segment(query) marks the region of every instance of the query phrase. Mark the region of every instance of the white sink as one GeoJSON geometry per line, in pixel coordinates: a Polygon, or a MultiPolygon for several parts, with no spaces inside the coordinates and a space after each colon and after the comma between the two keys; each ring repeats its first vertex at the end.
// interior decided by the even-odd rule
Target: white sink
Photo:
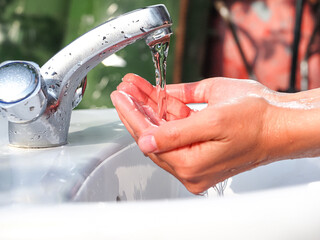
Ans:
{"type": "Polygon", "coordinates": [[[131,137],[119,120],[114,109],[106,110],[83,110],[73,111],[69,135],[69,143],[61,147],[42,149],[21,149],[9,146],[7,138],[7,124],[1,118],[0,159],[0,204],[21,203],[54,203],[76,201],[111,201],[140,200],[187,197],[192,195],[172,176],[158,167],[141,153],[131,137]]]}
{"type": "Polygon", "coordinates": [[[188,192],[180,182],[157,166],[142,154],[120,121],[114,109],[73,111],[72,115],[68,145],[47,149],[19,149],[8,145],[6,119],[0,119],[0,239],[28,239],[64,239],[76,238],[81,239],[104,239],[108,236],[112,239],[153,239],[158,236],[168,239],[211,239],[215,237],[227,239],[320,239],[320,159],[316,158],[295,160],[287,160],[261,167],[238,175],[229,179],[224,198],[219,198],[213,188],[208,191],[208,197],[195,196],[188,192]],[[119,202],[131,201],[124,204],[119,202]],[[152,235],[155,231],[159,235],[152,235]]]}

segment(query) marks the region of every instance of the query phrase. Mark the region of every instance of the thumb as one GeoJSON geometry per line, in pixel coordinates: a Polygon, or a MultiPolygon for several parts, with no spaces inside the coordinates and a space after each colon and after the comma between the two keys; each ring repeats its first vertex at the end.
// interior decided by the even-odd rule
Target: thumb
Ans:
{"type": "Polygon", "coordinates": [[[166,122],[158,126],[153,126],[144,131],[140,136],[138,140],[138,144],[141,150],[145,153],[154,153],[163,152],[182,147],[187,146],[194,143],[207,141],[212,140],[217,140],[221,139],[221,127],[219,123],[219,119],[218,114],[214,114],[214,112],[210,109],[207,108],[203,110],[195,113],[187,118],[166,122]]]}

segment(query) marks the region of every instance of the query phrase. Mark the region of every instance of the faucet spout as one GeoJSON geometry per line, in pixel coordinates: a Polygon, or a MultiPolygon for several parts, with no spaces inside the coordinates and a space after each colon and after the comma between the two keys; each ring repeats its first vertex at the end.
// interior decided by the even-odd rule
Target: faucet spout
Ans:
{"type": "MultiPolygon", "coordinates": [[[[89,71],[109,56],[128,45],[140,39],[145,39],[147,44],[160,38],[170,36],[172,22],[168,12],[164,5],[155,5],[133,11],[108,21],[86,33],[71,43],[59,52],[40,68],[40,72],[42,77],[41,81],[46,86],[42,88],[47,92],[43,95],[47,97],[45,110],[41,110],[41,115],[37,116],[31,121],[23,122],[9,121],[9,140],[12,145],[23,147],[48,147],[59,146],[67,143],[67,139],[72,109],[81,101],[85,89],[86,81],[86,77],[89,71]]],[[[4,102],[0,107],[6,113],[6,106],[12,106],[4,102]]]]}
{"type": "Polygon", "coordinates": [[[148,41],[154,36],[155,38],[160,33],[171,34],[170,27],[172,23],[166,8],[162,5],[156,5],[141,9],[122,15],[107,22],[86,33],[74,41],[59,52],[41,67],[41,72],[44,79],[48,84],[48,89],[53,97],[59,100],[70,91],[75,89],[70,89],[70,85],[79,85],[89,71],[106,58],[124,47],[133,43],[137,40],[144,38],[148,41]]]}

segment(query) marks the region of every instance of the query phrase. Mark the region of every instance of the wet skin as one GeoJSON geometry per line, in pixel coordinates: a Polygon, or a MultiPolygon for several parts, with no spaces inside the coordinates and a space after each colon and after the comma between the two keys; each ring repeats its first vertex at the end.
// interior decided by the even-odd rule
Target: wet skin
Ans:
{"type": "Polygon", "coordinates": [[[190,192],[197,194],[234,175],[262,165],[283,159],[319,155],[320,133],[316,134],[320,120],[320,113],[319,102],[316,96],[320,95],[317,90],[295,94],[283,94],[272,91],[255,81],[220,78],[212,78],[193,83],[171,85],[167,85],[167,120],[160,119],[157,114],[157,104],[156,89],[149,82],[134,74],[127,74],[111,97],[120,118],[139,145],[140,149],[158,165],[173,175],[183,183],[190,192]],[[207,107],[199,112],[188,108],[187,103],[208,103],[207,107]]]}

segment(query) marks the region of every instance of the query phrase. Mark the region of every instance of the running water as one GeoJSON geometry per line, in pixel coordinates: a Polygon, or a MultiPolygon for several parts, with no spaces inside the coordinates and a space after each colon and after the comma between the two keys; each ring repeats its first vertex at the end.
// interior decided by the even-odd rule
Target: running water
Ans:
{"type": "Polygon", "coordinates": [[[222,182],[217,183],[214,187],[213,185],[213,187],[216,191],[219,197],[223,197],[224,195],[224,191],[226,188],[228,181],[228,179],[227,179],[222,182]]]}
{"type": "Polygon", "coordinates": [[[168,53],[170,36],[168,35],[159,39],[151,42],[149,45],[152,54],[153,60],[155,66],[156,84],[157,93],[158,105],[158,116],[163,119],[166,120],[167,109],[166,90],[166,64],[168,53]]]}

